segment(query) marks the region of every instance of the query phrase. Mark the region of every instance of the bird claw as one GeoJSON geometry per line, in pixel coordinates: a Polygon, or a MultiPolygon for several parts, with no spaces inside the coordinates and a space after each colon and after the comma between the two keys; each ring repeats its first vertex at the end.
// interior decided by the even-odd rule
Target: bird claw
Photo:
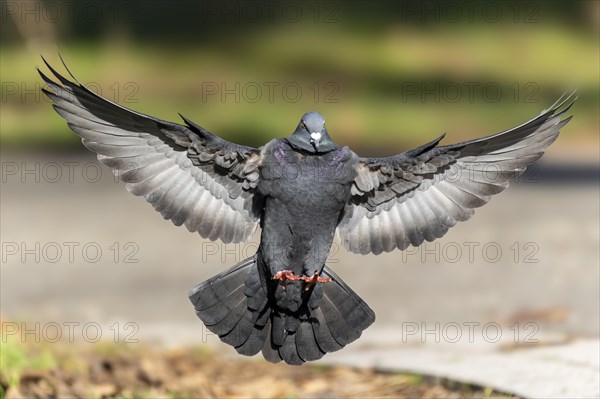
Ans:
{"type": "Polygon", "coordinates": [[[331,282],[332,280],[331,278],[327,277],[319,277],[319,272],[315,272],[313,276],[311,277],[303,276],[302,278],[306,283],[305,289],[303,290],[307,291],[313,286],[317,283],[322,283],[331,282]]]}
{"type": "Polygon", "coordinates": [[[295,274],[289,270],[281,270],[276,273],[272,276],[272,280],[278,280],[282,282],[282,287],[285,291],[287,281],[289,280],[293,281],[298,280],[303,280],[306,284],[304,290],[307,291],[313,286],[317,283],[324,283],[333,281],[328,277],[319,277],[319,272],[315,272],[312,277],[304,276],[300,276],[295,274]]]}
{"type": "Polygon", "coordinates": [[[279,271],[271,278],[274,280],[280,280],[282,283],[282,287],[285,291],[286,287],[287,280],[298,280],[302,279],[302,276],[295,275],[292,271],[288,270],[281,270],[283,271],[279,271]]]}

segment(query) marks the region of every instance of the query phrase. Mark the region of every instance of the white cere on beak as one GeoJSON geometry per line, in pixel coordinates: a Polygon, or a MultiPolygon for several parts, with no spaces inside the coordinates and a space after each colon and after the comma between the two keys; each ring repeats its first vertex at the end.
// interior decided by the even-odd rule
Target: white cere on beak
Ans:
{"type": "Polygon", "coordinates": [[[312,134],[310,135],[313,140],[317,141],[321,139],[322,135],[320,132],[312,132],[314,133],[310,133],[312,134]]]}

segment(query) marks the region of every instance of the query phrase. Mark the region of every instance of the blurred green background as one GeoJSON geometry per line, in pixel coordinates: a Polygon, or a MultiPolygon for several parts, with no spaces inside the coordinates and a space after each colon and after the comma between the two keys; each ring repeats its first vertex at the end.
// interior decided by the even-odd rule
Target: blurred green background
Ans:
{"type": "Polygon", "coordinates": [[[86,1],[3,1],[2,6],[1,72],[2,84],[1,144],[5,148],[83,148],[39,92],[42,84],[34,66],[43,67],[40,53],[63,72],[56,50],[60,51],[78,79],[106,97],[141,112],[177,122],[177,111],[225,138],[249,145],[261,145],[271,138],[289,135],[301,114],[312,109],[325,114],[330,133],[338,143],[352,146],[359,154],[388,154],[417,145],[448,131],[448,143],[493,133],[518,125],[551,105],[563,92],[577,87],[579,100],[573,112],[576,116],[548,157],[583,160],[596,162],[598,153],[599,62],[599,9],[597,1],[499,2],[320,2],[290,2],[278,3],[194,1],[86,1]]]}

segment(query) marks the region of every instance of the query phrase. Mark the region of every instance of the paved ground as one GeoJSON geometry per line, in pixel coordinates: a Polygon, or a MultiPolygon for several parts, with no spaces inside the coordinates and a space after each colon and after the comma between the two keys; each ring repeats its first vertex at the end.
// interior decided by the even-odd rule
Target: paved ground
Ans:
{"type": "MultiPolygon", "coordinates": [[[[479,211],[471,221],[457,226],[441,240],[413,252],[360,257],[334,248],[329,264],[370,304],[377,314],[377,322],[356,343],[324,360],[414,371],[484,384],[529,397],[600,397],[598,356],[599,312],[599,205],[598,186],[550,185],[529,182],[512,187],[479,211]]],[[[145,202],[126,193],[124,187],[89,157],[25,158],[3,153],[1,202],[2,266],[1,318],[41,323],[40,334],[48,323],[57,322],[68,334],[67,322],[79,323],[73,330],[76,337],[83,336],[86,325],[98,323],[104,338],[123,340],[130,338],[173,346],[205,343],[227,352],[233,352],[204,329],[187,300],[187,290],[231,264],[252,254],[257,244],[223,246],[206,241],[161,219],[145,202]],[[98,170],[103,175],[95,182],[98,170]]]]}
{"type": "Polygon", "coordinates": [[[559,398],[599,398],[599,344],[597,339],[589,339],[553,346],[516,350],[507,350],[499,346],[474,349],[451,345],[423,345],[414,347],[398,346],[373,346],[363,350],[358,349],[349,353],[339,352],[333,357],[332,362],[343,364],[370,366],[386,370],[414,372],[429,375],[442,376],[449,379],[491,387],[501,391],[509,392],[523,397],[544,399],[559,398]]]}

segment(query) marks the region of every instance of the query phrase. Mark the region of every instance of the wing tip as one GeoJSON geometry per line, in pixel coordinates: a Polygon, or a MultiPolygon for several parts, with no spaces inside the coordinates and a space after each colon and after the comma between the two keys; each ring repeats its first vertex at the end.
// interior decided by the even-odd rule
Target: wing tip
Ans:
{"type": "Polygon", "coordinates": [[[579,96],[576,95],[578,89],[569,90],[564,92],[550,107],[542,112],[542,114],[549,114],[553,115],[560,109],[564,107],[567,102],[572,101],[561,111],[560,111],[558,115],[562,114],[567,111],[568,111],[578,98],[579,96]]]}
{"type": "Polygon", "coordinates": [[[403,155],[414,157],[424,153],[436,147],[445,137],[447,133],[445,132],[439,136],[435,139],[418,147],[408,151],[403,155]]]}
{"type": "Polygon", "coordinates": [[[56,69],[52,67],[50,63],[42,56],[41,55],[42,60],[46,66],[54,76],[56,78],[60,81],[63,85],[68,86],[80,85],[78,81],[74,83],[70,81],[59,73],[56,69]]]}
{"type": "Polygon", "coordinates": [[[195,133],[199,135],[204,139],[212,138],[212,135],[207,131],[203,128],[188,118],[183,115],[182,113],[178,113],[178,114],[188,127],[195,133]]]}
{"type": "Polygon", "coordinates": [[[65,69],[69,74],[74,81],[80,85],[82,85],[81,84],[71,71],[67,65],[64,59],[64,58],[59,50],[57,50],[59,58],[62,64],[65,69]]]}

